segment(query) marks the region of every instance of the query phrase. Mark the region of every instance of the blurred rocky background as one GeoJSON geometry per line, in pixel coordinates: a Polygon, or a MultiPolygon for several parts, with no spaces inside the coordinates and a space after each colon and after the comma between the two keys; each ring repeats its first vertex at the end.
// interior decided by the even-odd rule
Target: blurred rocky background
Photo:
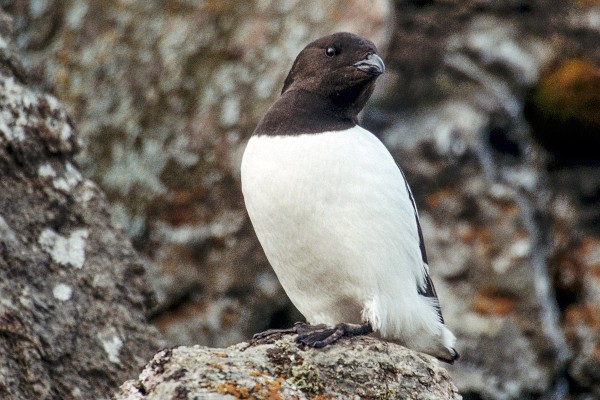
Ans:
{"type": "Polygon", "coordinates": [[[299,1],[290,0],[216,1],[166,1],[0,0],[1,7],[14,18],[15,42],[33,86],[52,93],[65,104],[84,144],[77,159],[85,176],[96,182],[108,196],[113,222],[124,231],[142,255],[159,303],[150,313],[155,324],[173,344],[229,345],[249,338],[252,333],[269,327],[286,326],[301,318],[286,299],[258,244],[244,209],[239,182],[239,164],[244,145],[258,119],[277,95],[294,56],[309,40],[344,29],[368,36],[380,46],[388,69],[363,116],[364,125],[381,136],[405,171],[416,195],[436,285],[447,322],[457,335],[461,360],[448,370],[465,399],[600,399],[600,1],[509,0],[299,1]]]}
{"type": "Polygon", "coordinates": [[[72,157],[79,149],[77,132],[62,104],[52,95],[32,89],[13,42],[10,18],[0,9],[0,399],[107,399],[123,380],[131,378],[164,343],[157,329],[147,323],[147,312],[153,304],[153,296],[141,260],[125,236],[111,225],[107,201],[100,188],[81,174],[72,157]]]}

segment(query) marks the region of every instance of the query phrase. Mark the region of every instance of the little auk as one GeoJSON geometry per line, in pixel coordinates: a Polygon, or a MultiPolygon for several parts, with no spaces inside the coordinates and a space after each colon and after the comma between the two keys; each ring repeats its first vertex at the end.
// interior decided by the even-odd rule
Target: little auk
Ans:
{"type": "Polygon", "coordinates": [[[372,41],[350,33],[336,33],[313,41],[298,54],[284,83],[281,95],[268,110],[252,134],[244,153],[241,168],[241,181],[245,205],[261,245],[282,286],[292,302],[308,321],[289,329],[271,330],[255,335],[259,338],[278,332],[296,332],[297,341],[317,348],[331,344],[341,337],[375,332],[379,337],[434,356],[450,363],[458,358],[453,333],[445,326],[436,292],[431,278],[415,201],[403,173],[381,141],[359,125],[357,116],[373,92],[376,79],[386,69],[372,41]]]}

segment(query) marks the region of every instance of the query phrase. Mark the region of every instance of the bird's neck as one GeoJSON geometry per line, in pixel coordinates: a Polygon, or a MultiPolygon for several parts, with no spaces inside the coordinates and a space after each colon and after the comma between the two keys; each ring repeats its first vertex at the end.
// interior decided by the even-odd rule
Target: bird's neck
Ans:
{"type": "Polygon", "coordinates": [[[289,90],[283,94],[269,109],[254,131],[254,135],[293,135],[343,130],[351,128],[358,124],[356,115],[349,115],[348,109],[337,106],[330,100],[318,94],[302,90],[289,90]]]}

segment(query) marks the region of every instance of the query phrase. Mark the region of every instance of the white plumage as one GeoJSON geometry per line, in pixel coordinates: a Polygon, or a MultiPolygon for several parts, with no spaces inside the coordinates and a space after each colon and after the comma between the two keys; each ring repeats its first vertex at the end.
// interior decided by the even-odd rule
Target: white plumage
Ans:
{"type": "Polygon", "coordinates": [[[452,359],[455,337],[442,323],[436,308],[437,299],[419,294],[418,287],[425,287],[427,265],[423,264],[414,208],[403,176],[391,155],[380,141],[366,129],[356,126],[350,129],[323,133],[279,136],[253,135],[244,153],[241,170],[243,194],[247,209],[259,240],[284,289],[293,303],[311,324],[361,323],[369,322],[375,331],[384,338],[445,359],[452,359]]]}

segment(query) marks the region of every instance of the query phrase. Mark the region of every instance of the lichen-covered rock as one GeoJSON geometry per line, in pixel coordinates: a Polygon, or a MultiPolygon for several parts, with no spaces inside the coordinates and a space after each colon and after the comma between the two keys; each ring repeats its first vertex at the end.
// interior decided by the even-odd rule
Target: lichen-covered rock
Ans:
{"type": "Polygon", "coordinates": [[[591,388],[594,396],[600,396],[600,250],[600,237],[587,236],[576,243],[571,243],[564,252],[553,259],[558,287],[562,290],[564,311],[564,327],[567,340],[574,350],[573,358],[569,364],[569,375],[580,387],[591,388]]]}
{"type": "Polygon", "coordinates": [[[253,344],[243,343],[223,349],[216,349],[199,346],[175,348],[159,351],[137,378],[123,383],[114,400],[166,399],[171,398],[238,399],[419,399],[461,399],[447,372],[439,364],[437,360],[394,344],[386,343],[372,337],[356,337],[342,340],[323,349],[301,348],[294,341],[294,336],[288,335],[267,344],[253,344]]]}
{"type": "Polygon", "coordinates": [[[52,95],[34,90],[24,82],[25,74],[12,44],[10,19],[0,10],[0,372],[0,399],[107,399],[123,380],[133,375],[160,345],[158,330],[148,325],[145,314],[152,302],[143,266],[128,241],[110,223],[106,200],[98,187],[82,176],[73,158],[79,147],[75,130],[63,106],[52,95]]]}

